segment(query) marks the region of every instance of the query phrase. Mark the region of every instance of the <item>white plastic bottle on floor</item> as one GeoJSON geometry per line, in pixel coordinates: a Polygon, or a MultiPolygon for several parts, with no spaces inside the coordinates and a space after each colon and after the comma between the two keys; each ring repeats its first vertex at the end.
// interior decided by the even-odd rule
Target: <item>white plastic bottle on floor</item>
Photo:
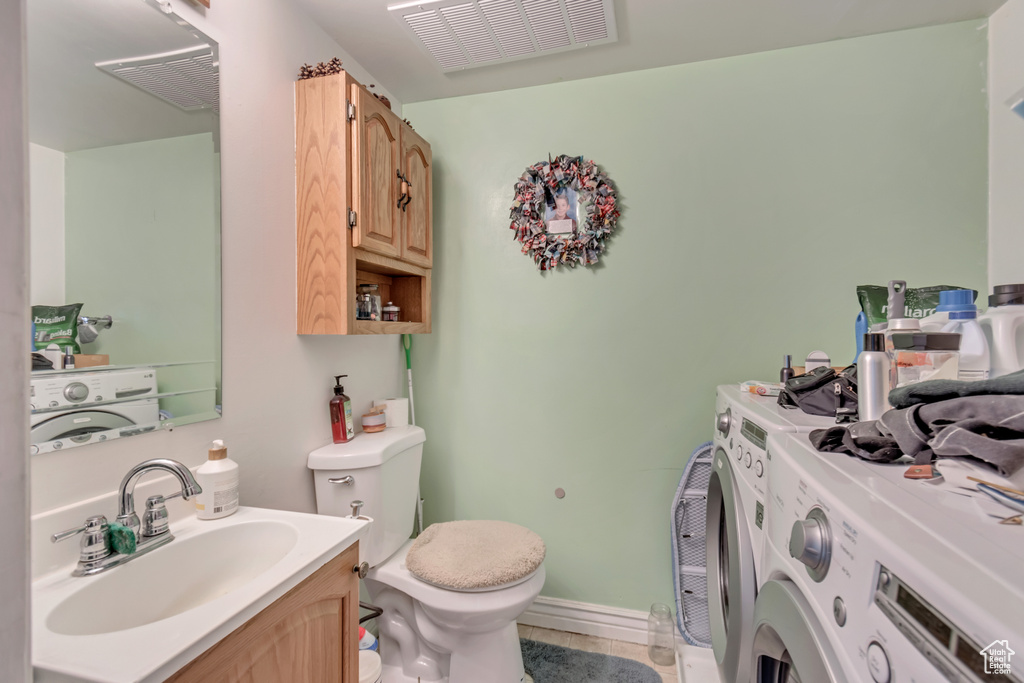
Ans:
{"type": "Polygon", "coordinates": [[[941,331],[959,333],[961,337],[959,356],[958,380],[965,381],[983,380],[989,378],[991,367],[990,353],[987,340],[983,331],[977,320],[977,315],[976,311],[955,311],[949,313],[950,320],[941,331]]]}

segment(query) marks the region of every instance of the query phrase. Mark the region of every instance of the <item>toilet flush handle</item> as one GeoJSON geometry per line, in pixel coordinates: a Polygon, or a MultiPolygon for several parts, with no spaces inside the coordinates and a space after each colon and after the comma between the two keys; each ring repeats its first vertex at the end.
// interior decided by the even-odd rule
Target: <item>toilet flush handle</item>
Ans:
{"type": "Polygon", "coordinates": [[[350,475],[337,478],[329,478],[327,483],[336,484],[340,484],[350,486],[354,483],[354,478],[350,475]]]}

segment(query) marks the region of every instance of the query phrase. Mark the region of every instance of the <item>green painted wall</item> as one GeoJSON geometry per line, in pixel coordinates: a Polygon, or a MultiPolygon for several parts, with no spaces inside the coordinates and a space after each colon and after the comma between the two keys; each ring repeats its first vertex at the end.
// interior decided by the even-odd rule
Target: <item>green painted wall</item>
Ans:
{"type": "MultiPolygon", "coordinates": [[[[220,286],[219,155],[215,154],[212,134],[203,134],[73,152],[65,155],[66,297],[69,302],[84,301],[83,315],[113,315],[115,324],[85,348],[87,353],[110,354],[111,364],[211,361],[215,363],[174,370],[161,370],[158,375],[161,392],[220,383],[220,286]]],[[[160,405],[178,416],[211,410],[220,397],[200,395],[163,400],[160,405]]]]}
{"type": "Polygon", "coordinates": [[[548,543],[546,596],[645,610],[654,601],[672,602],[669,507],[684,464],[693,447],[711,438],[715,385],[749,379],[775,379],[784,353],[800,358],[820,347],[842,364],[852,359],[856,285],[903,278],[913,285],[950,283],[982,289],[986,283],[986,34],[982,22],[968,22],[567,83],[408,105],[404,112],[433,147],[435,194],[434,333],[414,340],[416,416],[428,433],[422,480],[427,522],[466,518],[503,518],[535,529],[548,543]],[[520,252],[507,225],[513,184],[527,165],[564,152],[597,160],[617,184],[624,208],[620,228],[599,268],[542,274],[520,252]]]}

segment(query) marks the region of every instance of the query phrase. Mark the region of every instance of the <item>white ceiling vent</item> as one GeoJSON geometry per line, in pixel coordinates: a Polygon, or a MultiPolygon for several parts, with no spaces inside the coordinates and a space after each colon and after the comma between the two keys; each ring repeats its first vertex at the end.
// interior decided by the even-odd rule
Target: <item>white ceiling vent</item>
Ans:
{"type": "Polygon", "coordinates": [[[393,5],[388,8],[413,35],[446,72],[507,62],[612,42],[617,39],[612,0],[427,0],[393,5]]]}
{"type": "Polygon", "coordinates": [[[95,66],[116,76],[186,111],[209,109],[219,113],[219,64],[213,49],[207,44],[198,47],[142,57],[96,63],[95,66]]]}

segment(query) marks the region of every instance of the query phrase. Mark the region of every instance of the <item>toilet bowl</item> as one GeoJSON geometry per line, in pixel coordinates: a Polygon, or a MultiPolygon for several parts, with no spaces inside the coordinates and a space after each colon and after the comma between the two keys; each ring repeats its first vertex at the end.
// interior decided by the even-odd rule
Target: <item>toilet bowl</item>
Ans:
{"type": "Polygon", "coordinates": [[[307,464],[313,472],[319,514],[351,516],[353,501],[362,501],[361,515],[372,519],[369,531],[360,545],[360,559],[371,567],[364,581],[372,602],[385,611],[377,622],[385,683],[518,683],[526,680],[515,620],[527,609],[542,590],[546,574],[542,563],[533,573],[505,585],[465,591],[438,586],[419,579],[406,568],[406,556],[413,545],[412,532],[425,433],[420,427],[410,426],[372,434],[362,433],[348,443],[329,445],[310,453],[307,464]]]}

